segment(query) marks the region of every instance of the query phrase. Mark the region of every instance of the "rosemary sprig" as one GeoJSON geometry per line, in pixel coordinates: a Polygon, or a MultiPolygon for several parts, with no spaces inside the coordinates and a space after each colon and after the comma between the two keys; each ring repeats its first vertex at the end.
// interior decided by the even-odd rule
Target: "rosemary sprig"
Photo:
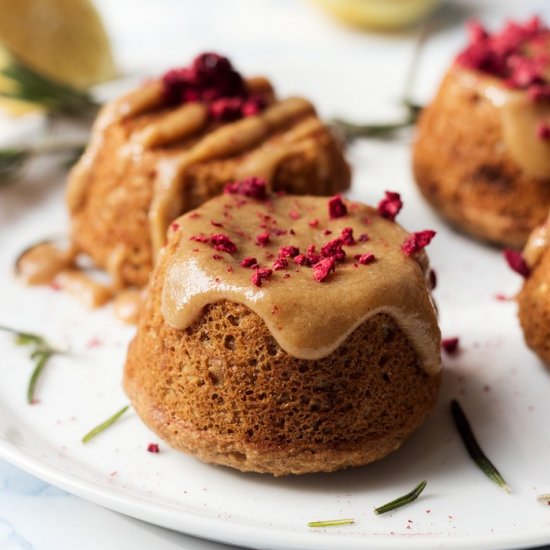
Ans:
{"type": "Polygon", "coordinates": [[[469,422],[457,400],[451,400],[451,411],[456,426],[469,455],[490,480],[510,494],[511,491],[501,474],[485,454],[479,445],[474,435],[469,422]]]}
{"type": "Polygon", "coordinates": [[[379,507],[375,508],[375,514],[383,514],[394,510],[412,502],[418,498],[425,488],[427,484],[427,480],[423,480],[412,490],[406,494],[395,499],[379,507]]]}
{"type": "Polygon", "coordinates": [[[0,149],[0,184],[4,183],[17,177],[25,167],[28,162],[35,157],[43,155],[63,154],[70,158],[72,163],[82,154],[86,144],[80,141],[47,141],[33,146],[25,146],[0,149]]]}
{"type": "Polygon", "coordinates": [[[86,434],[82,439],[82,443],[87,443],[92,439],[107,429],[111,426],[128,410],[130,406],[126,405],[121,409],[113,415],[106,420],[95,427],[86,434]]]}
{"type": "Polygon", "coordinates": [[[85,116],[93,116],[97,111],[99,105],[87,91],[82,91],[65,84],[56,81],[38,72],[13,57],[9,64],[0,71],[0,75],[4,76],[11,80],[14,84],[12,91],[1,91],[0,95],[8,98],[30,102],[40,106],[50,113],[61,114],[80,117],[85,116]]]}
{"type": "Polygon", "coordinates": [[[371,124],[357,124],[341,119],[333,119],[330,124],[334,131],[343,137],[346,142],[350,142],[358,138],[371,138],[390,139],[394,137],[398,132],[415,124],[421,108],[417,106],[414,107],[406,105],[408,112],[403,120],[391,123],[371,124]]]}
{"type": "Polygon", "coordinates": [[[308,527],[315,528],[319,528],[335,526],[341,526],[354,524],[355,520],[352,518],[346,518],[344,519],[340,519],[320,521],[314,521],[308,522],[308,527]]]}
{"type": "Polygon", "coordinates": [[[14,335],[16,344],[23,346],[32,346],[30,357],[36,362],[28,384],[27,391],[27,402],[32,405],[35,401],[35,391],[37,383],[48,361],[52,355],[62,353],[53,347],[41,336],[33,333],[23,332],[4,326],[0,326],[0,331],[8,332],[14,335]]]}
{"type": "Polygon", "coordinates": [[[422,50],[430,35],[433,29],[432,25],[429,21],[424,27],[417,39],[411,61],[406,74],[404,87],[401,104],[405,109],[405,114],[403,118],[394,122],[388,123],[375,123],[359,124],[336,118],[329,122],[332,129],[347,143],[351,142],[358,138],[367,138],[390,139],[394,138],[398,133],[404,129],[415,125],[421,112],[423,107],[412,100],[411,96],[417,73],[422,50]]]}

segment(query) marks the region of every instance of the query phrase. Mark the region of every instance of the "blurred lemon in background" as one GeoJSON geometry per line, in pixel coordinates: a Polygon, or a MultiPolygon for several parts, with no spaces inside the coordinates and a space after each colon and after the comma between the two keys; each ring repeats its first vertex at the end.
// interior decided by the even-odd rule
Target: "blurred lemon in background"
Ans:
{"type": "MultiPolygon", "coordinates": [[[[53,80],[83,89],[100,82],[113,78],[115,74],[115,66],[109,39],[102,21],[90,0],[0,0],[0,69],[6,66],[10,58],[8,52],[12,53],[18,60],[36,71],[53,80]]],[[[13,114],[20,114],[33,107],[27,103],[9,99],[1,99],[0,105],[13,114]]],[[[14,84],[4,77],[0,76],[0,91],[12,91],[14,84]]]]}
{"type": "Polygon", "coordinates": [[[430,13],[439,4],[440,0],[312,0],[337,18],[350,25],[385,30],[397,29],[415,23],[430,13]]]}

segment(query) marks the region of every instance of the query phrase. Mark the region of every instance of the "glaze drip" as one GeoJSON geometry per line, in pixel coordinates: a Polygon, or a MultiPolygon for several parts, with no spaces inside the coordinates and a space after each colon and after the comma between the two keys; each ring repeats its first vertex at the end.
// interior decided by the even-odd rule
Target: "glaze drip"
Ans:
{"type": "Polygon", "coordinates": [[[491,103],[498,111],[500,115],[504,147],[516,164],[530,176],[543,179],[550,179],[550,141],[541,140],[537,134],[537,129],[541,123],[550,122],[550,102],[532,102],[525,91],[509,89],[504,84],[502,80],[496,78],[460,68],[454,66],[449,75],[452,83],[460,89],[466,89],[474,92],[491,103]]]}
{"type": "Polygon", "coordinates": [[[261,317],[277,342],[289,355],[310,360],[320,359],[337,349],[358,326],[377,313],[386,313],[395,319],[415,347],[423,368],[431,375],[440,369],[440,336],[435,312],[425,279],[426,257],[423,251],[413,257],[407,257],[400,248],[408,234],[400,226],[379,216],[374,209],[357,203],[348,203],[348,215],[329,220],[326,198],[285,196],[262,202],[236,195],[224,195],[177,219],[164,254],[169,255],[162,296],[162,312],[168,324],[178,329],[185,329],[198,319],[206,305],[226,300],[244,304],[261,317]],[[336,270],[320,283],[313,278],[314,269],[296,263],[288,256],[288,267],[275,270],[258,286],[250,282],[255,270],[239,265],[245,257],[255,257],[260,267],[271,269],[281,246],[296,246],[304,253],[313,244],[317,253],[332,239],[341,235],[346,228],[352,228],[356,243],[343,247],[347,255],[345,261],[336,262],[336,270]],[[221,230],[238,249],[232,254],[213,249],[209,241],[213,234],[221,230]],[[373,253],[377,261],[362,266],[353,257],[373,253]],[[270,238],[257,245],[259,233],[267,233],[270,238]],[[223,228],[212,227],[213,220],[222,224],[223,228]],[[358,238],[367,232],[369,237],[358,238]]]}

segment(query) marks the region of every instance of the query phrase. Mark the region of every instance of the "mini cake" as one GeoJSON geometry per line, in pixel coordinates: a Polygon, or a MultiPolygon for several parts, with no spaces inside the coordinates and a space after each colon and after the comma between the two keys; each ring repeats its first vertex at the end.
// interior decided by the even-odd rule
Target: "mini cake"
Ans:
{"type": "Polygon", "coordinates": [[[154,258],[165,241],[166,230],[172,219],[220,193],[228,181],[248,176],[263,176],[272,189],[300,194],[330,194],[349,187],[350,172],[340,146],[317,116],[311,103],[301,98],[277,99],[269,82],[263,78],[243,79],[226,58],[207,52],[197,57],[190,67],[172,70],[160,78],[106,105],[95,122],[88,148],[70,175],[67,196],[72,225],[72,238],[76,248],[92,257],[96,264],[111,273],[118,286],[142,286],[147,282],[154,258]]]}
{"type": "Polygon", "coordinates": [[[490,34],[476,22],[470,25],[470,44],[458,55],[443,81],[434,101],[421,114],[413,151],[413,163],[415,179],[425,197],[440,214],[458,228],[477,238],[517,248],[522,247],[532,229],[543,222],[550,206],[550,31],[536,17],[524,24],[509,23],[500,33],[490,34]]]}
{"type": "Polygon", "coordinates": [[[549,284],[550,278],[550,227],[548,221],[534,230],[530,237],[522,255],[511,251],[507,251],[507,259],[513,269],[525,277],[524,285],[518,296],[519,317],[526,341],[529,347],[534,350],[543,362],[550,366],[550,288],[549,284]]]}
{"type": "Polygon", "coordinates": [[[265,182],[250,180],[229,185],[228,192],[175,220],[154,271],[136,335],[129,348],[124,377],[125,389],[142,420],[171,446],[210,463],[225,465],[244,471],[266,472],[279,475],[327,471],[370,463],[397,449],[406,437],[422,424],[435,402],[440,380],[440,334],[426,276],[428,261],[423,248],[435,234],[429,230],[410,235],[392,220],[397,211],[394,193],[379,205],[383,216],[373,208],[335,198],[265,194],[265,182]]]}

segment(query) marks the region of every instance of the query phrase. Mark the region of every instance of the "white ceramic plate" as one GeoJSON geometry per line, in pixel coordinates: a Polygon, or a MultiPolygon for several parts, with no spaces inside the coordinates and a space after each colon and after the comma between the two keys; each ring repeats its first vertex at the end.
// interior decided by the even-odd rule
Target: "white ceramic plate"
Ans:
{"type": "Polygon", "coordinates": [[[435,227],[439,234],[428,250],[440,281],[436,293],[444,336],[459,336],[463,352],[455,359],[446,358],[442,390],[437,408],[423,427],[397,452],[377,464],[340,473],[278,479],[209,466],[173,451],[161,442],[159,455],[146,452],[147,443],[158,441],[133,412],[86,446],[79,441],[85,432],[128,402],[120,386],[125,349],[134,329],[116,322],[109,308],[92,312],[83,309],[73,299],[48,288],[22,288],[13,280],[10,267],[18,251],[31,242],[66,230],[61,179],[48,164],[38,164],[24,181],[0,190],[0,323],[43,334],[55,344],[69,348],[69,354],[52,358],[37,388],[38,405],[26,405],[25,389],[32,367],[25,349],[17,348],[9,337],[0,334],[0,455],[41,478],[92,501],[137,518],[197,536],[251,547],[300,549],[431,548],[507,548],[550,543],[550,510],[536,501],[537,494],[550,491],[550,439],[548,435],[550,380],[547,372],[525,346],[516,318],[515,303],[495,300],[496,293],[512,294],[521,285],[518,277],[507,269],[498,252],[449,231],[425,206],[410,181],[407,144],[361,144],[350,150],[357,176],[351,196],[375,204],[386,188],[401,191],[406,205],[399,221],[412,231],[435,227]],[[467,456],[450,419],[449,400],[458,397],[472,422],[479,440],[513,489],[510,496],[486,479],[467,456]],[[411,489],[420,479],[428,479],[428,487],[416,503],[384,516],[375,516],[373,508],[411,489]],[[306,527],[309,520],[355,517],[355,526],[315,530],[306,527]]]}

